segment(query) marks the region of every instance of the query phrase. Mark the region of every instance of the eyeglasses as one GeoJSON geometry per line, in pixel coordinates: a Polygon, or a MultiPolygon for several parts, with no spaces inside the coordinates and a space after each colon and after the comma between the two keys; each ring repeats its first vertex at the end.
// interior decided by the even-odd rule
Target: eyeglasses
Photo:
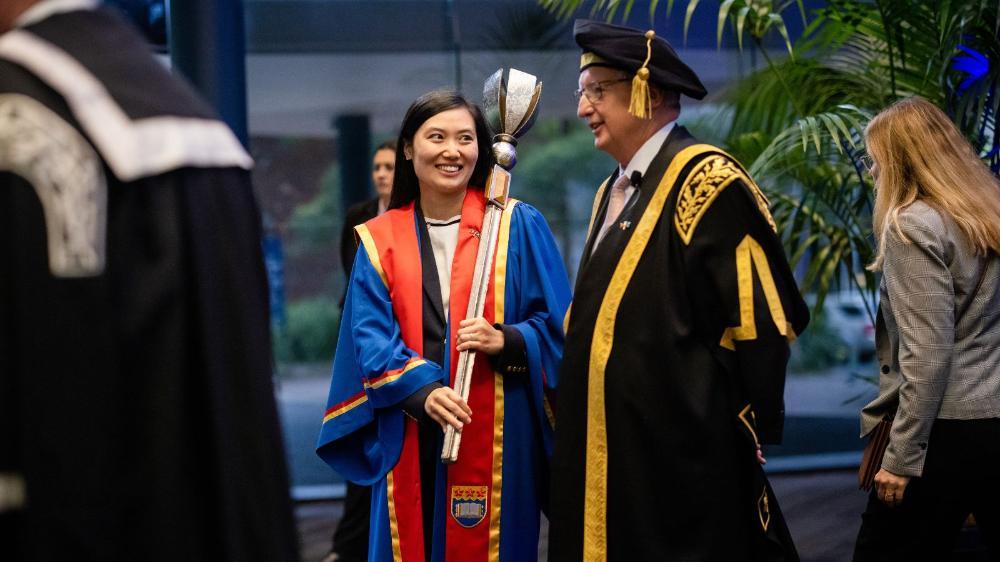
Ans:
{"type": "Polygon", "coordinates": [[[610,85],[622,82],[627,82],[632,79],[627,78],[616,79],[594,82],[574,91],[574,97],[579,104],[580,96],[585,96],[590,103],[598,103],[602,98],[606,89],[610,85]]]}
{"type": "Polygon", "coordinates": [[[862,154],[858,156],[858,160],[865,169],[870,173],[874,165],[874,161],[870,155],[866,153],[862,153],[862,154]]]}

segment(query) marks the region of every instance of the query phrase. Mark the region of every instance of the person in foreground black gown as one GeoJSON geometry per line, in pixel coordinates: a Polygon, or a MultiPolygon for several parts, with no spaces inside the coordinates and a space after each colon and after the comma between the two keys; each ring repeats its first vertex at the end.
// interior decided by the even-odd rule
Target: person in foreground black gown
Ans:
{"type": "Polygon", "coordinates": [[[259,217],[248,177],[251,160],[234,135],[192,91],[151,56],[144,40],[111,10],[91,1],[4,0],[0,5],[0,483],[0,559],[7,561],[188,561],[279,562],[299,560],[272,384],[267,287],[262,261],[259,217]]]}

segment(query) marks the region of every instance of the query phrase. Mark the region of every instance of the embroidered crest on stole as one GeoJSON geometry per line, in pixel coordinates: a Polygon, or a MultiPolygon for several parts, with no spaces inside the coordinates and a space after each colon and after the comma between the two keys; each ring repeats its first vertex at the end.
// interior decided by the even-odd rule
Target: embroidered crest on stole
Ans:
{"type": "Polygon", "coordinates": [[[489,490],[489,486],[452,486],[451,493],[451,513],[454,518],[461,526],[469,528],[474,527],[484,519],[487,512],[487,501],[489,490]]]}

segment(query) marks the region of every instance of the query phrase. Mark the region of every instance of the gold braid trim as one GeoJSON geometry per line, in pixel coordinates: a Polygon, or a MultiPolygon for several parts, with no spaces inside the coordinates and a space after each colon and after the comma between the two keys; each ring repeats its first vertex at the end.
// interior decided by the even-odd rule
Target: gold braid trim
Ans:
{"type": "Polygon", "coordinates": [[[584,52],[581,56],[580,70],[582,70],[589,66],[596,64],[608,64],[605,60],[596,54],[592,52],[584,52]]]}
{"type": "Polygon", "coordinates": [[[633,274],[660,219],[669,195],[681,172],[690,161],[716,149],[710,145],[698,144],[684,149],[674,157],[646,207],[616,266],[601,303],[593,331],[588,370],[584,505],[583,562],[605,562],[607,558],[607,538],[608,442],[605,397],[605,372],[613,346],[618,310],[633,274]]]}
{"type": "Polygon", "coordinates": [[[587,234],[588,241],[593,232],[594,221],[598,212],[603,195],[610,181],[611,177],[610,175],[601,185],[597,191],[592,206],[592,211],[588,225],[587,234]]]}
{"type": "MultiPolygon", "coordinates": [[[[593,232],[594,222],[599,209],[602,198],[611,178],[609,175],[601,185],[597,191],[594,199],[586,236],[585,240],[589,240],[593,232]]],[[[568,330],[572,308],[572,301],[567,309],[566,313],[563,320],[563,329],[564,335],[568,330]]]]}
{"type": "MultiPolygon", "coordinates": [[[[502,476],[505,408],[504,379],[502,374],[494,372],[494,432],[493,437],[491,495],[489,501],[489,539],[488,562],[500,562],[500,552],[499,548],[502,517],[501,511],[503,480],[502,476]]],[[[510,198],[502,212],[494,264],[494,322],[502,324],[505,320],[505,297],[507,266],[512,216],[518,200],[510,198]]]]}
{"type": "Polygon", "coordinates": [[[761,213],[773,230],[777,232],[776,224],[769,210],[769,203],[760,189],[733,158],[720,150],[721,154],[708,157],[694,167],[685,180],[678,198],[675,214],[675,226],[685,244],[689,244],[699,223],[713,202],[725,188],[735,181],[740,180],[750,189],[761,213]]]}
{"type": "Polygon", "coordinates": [[[386,274],[380,261],[380,256],[372,235],[365,224],[356,225],[354,229],[361,245],[364,249],[372,265],[378,274],[384,285],[388,290],[389,286],[386,274]]]}
{"type": "Polygon", "coordinates": [[[771,520],[771,515],[768,496],[766,488],[763,488],[758,503],[758,513],[762,529],[766,533],[769,527],[769,524],[771,520]]]}
{"type": "Polygon", "coordinates": [[[755,182],[746,175],[745,183],[751,190],[761,212],[774,232],[777,233],[777,226],[769,209],[770,203],[763,192],[755,182]]]}
{"type": "Polygon", "coordinates": [[[740,315],[740,326],[726,328],[718,345],[731,351],[735,351],[735,341],[751,341],[757,339],[757,331],[755,313],[753,272],[756,270],[771,317],[779,333],[787,338],[790,342],[795,340],[796,335],[791,325],[786,318],[777,288],[772,275],[766,254],[761,245],[748,234],[736,248],[735,255],[740,315]]]}
{"type": "Polygon", "coordinates": [[[748,403],[741,411],[738,416],[740,420],[746,427],[750,433],[754,441],[755,445],[759,447],[761,444],[755,429],[755,414],[752,409],[752,404],[748,403]]]}
{"type": "Polygon", "coordinates": [[[396,512],[394,495],[395,491],[393,471],[391,469],[386,476],[388,510],[390,522],[390,528],[391,544],[393,555],[393,562],[402,562],[401,544],[398,521],[396,512]]]}

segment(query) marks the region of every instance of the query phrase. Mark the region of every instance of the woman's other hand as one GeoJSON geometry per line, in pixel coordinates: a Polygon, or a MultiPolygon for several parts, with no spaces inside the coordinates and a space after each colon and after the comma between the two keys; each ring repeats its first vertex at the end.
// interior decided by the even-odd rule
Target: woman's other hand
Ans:
{"type": "Polygon", "coordinates": [[[503,332],[495,328],[483,318],[466,319],[460,322],[457,334],[456,349],[461,352],[466,350],[479,351],[491,356],[499,354],[504,346],[503,332]]]}
{"type": "Polygon", "coordinates": [[[891,507],[897,506],[902,502],[905,490],[911,477],[898,475],[881,468],[874,478],[874,482],[876,486],[878,498],[891,507]]]}
{"type": "Polygon", "coordinates": [[[426,398],[424,408],[427,414],[445,430],[449,424],[460,432],[465,424],[470,423],[472,411],[459,394],[449,387],[445,386],[434,390],[426,398]]]}

